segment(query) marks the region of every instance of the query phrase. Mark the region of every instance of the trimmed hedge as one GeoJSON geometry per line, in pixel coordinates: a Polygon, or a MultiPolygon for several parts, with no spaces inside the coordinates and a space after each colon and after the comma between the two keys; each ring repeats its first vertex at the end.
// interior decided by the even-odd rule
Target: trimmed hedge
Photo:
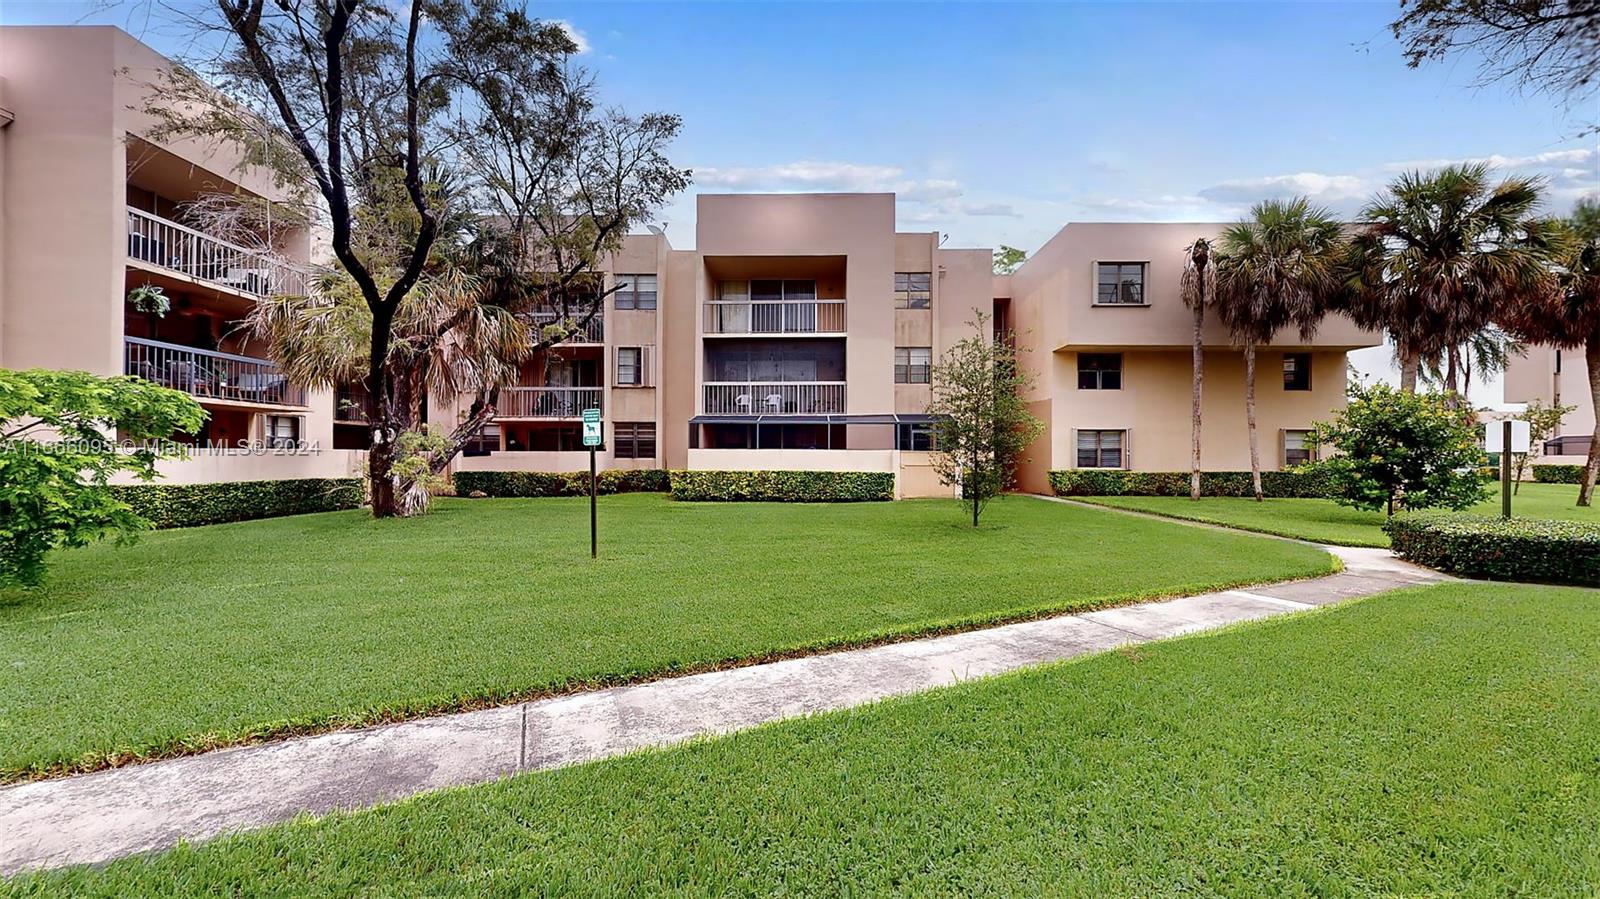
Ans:
{"type": "MultiPolygon", "coordinates": [[[[490,497],[547,497],[588,495],[588,472],[555,473],[532,471],[464,471],[454,473],[452,480],[458,495],[467,496],[478,491],[490,497]]],[[[599,494],[637,492],[666,492],[669,488],[668,472],[660,469],[608,470],[598,473],[596,488],[599,494]]]]}
{"type": "Polygon", "coordinates": [[[1576,464],[1535,464],[1531,466],[1533,474],[1533,481],[1542,483],[1578,484],[1582,482],[1585,466],[1576,464]]]}
{"type": "MultiPolygon", "coordinates": [[[[1089,469],[1051,470],[1049,477],[1054,494],[1062,496],[1189,496],[1190,472],[1157,472],[1089,469]]],[[[1262,471],[1263,493],[1268,496],[1290,498],[1326,498],[1329,493],[1326,476],[1314,468],[1262,471]]],[[[1201,495],[1220,497],[1253,497],[1251,474],[1247,471],[1201,472],[1201,495]]]]}
{"type": "Polygon", "coordinates": [[[887,472],[809,471],[679,471],[670,472],[671,490],[674,500],[695,501],[854,502],[859,501],[885,501],[894,499],[895,474],[887,472]]]}
{"type": "Polygon", "coordinates": [[[111,487],[113,494],[157,528],[177,528],[357,508],[365,501],[362,480],[354,478],[308,478],[192,484],[146,484],[111,487]]]}
{"type": "Polygon", "coordinates": [[[1458,513],[1422,512],[1396,516],[1384,525],[1394,551],[1412,562],[1463,576],[1488,579],[1600,585],[1600,525],[1592,522],[1494,518],[1458,513]]]}

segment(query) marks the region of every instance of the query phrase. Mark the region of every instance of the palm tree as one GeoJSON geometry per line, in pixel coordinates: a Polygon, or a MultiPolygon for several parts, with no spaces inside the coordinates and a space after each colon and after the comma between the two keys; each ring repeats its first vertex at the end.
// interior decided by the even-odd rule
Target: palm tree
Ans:
{"type": "MultiPolygon", "coordinates": [[[[1509,333],[1527,342],[1549,344],[1561,349],[1584,348],[1593,408],[1600,422],[1600,201],[1588,199],[1580,201],[1569,220],[1540,223],[1534,230],[1537,245],[1545,248],[1553,264],[1550,277],[1545,283],[1548,289],[1521,293],[1518,302],[1502,313],[1501,324],[1509,333]]],[[[1577,505],[1590,506],[1596,477],[1600,469],[1600,440],[1591,438],[1577,505]]]]}
{"type": "Polygon", "coordinates": [[[1201,454],[1204,310],[1207,302],[1213,302],[1216,294],[1216,266],[1211,258],[1210,242],[1203,237],[1194,241],[1186,250],[1185,267],[1181,282],[1182,301],[1193,311],[1192,388],[1192,446],[1190,496],[1195,502],[1201,498],[1201,454]]]}
{"type": "Polygon", "coordinates": [[[1305,341],[1311,338],[1342,284],[1342,265],[1348,254],[1340,223],[1325,209],[1310,206],[1303,196],[1290,201],[1270,200],[1255,205],[1247,218],[1222,232],[1215,307],[1235,342],[1243,346],[1246,372],[1246,408],[1253,491],[1258,502],[1263,498],[1255,407],[1255,365],[1257,344],[1269,342],[1280,329],[1294,324],[1305,341]]]}
{"type": "Polygon", "coordinates": [[[1420,364],[1431,357],[1445,360],[1445,387],[1457,392],[1460,363],[1459,349],[1489,324],[1497,312],[1528,290],[1535,290],[1543,272],[1538,255],[1523,241],[1526,221],[1540,199],[1538,180],[1512,177],[1492,186],[1488,165],[1475,163],[1447,167],[1430,173],[1404,173],[1361,211],[1362,229],[1352,241],[1351,290],[1342,305],[1359,326],[1384,330],[1394,343],[1401,370],[1401,389],[1414,393],[1420,364]]]}
{"type": "Polygon", "coordinates": [[[1422,359],[1418,372],[1420,381],[1431,389],[1444,390],[1450,382],[1449,367],[1453,361],[1458,370],[1461,396],[1467,396],[1470,391],[1470,383],[1475,376],[1483,383],[1504,372],[1510,357],[1524,353],[1524,345],[1517,341],[1496,325],[1491,325],[1470,337],[1467,342],[1441,357],[1435,356],[1422,359]]]}

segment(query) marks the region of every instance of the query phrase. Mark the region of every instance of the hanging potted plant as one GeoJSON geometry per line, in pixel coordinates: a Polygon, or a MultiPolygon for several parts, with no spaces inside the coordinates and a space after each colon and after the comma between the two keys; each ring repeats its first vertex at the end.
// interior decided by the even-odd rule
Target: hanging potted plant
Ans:
{"type": "Polygon", "coordinates": [[[127,304],[135,311],[148,316],[150,335],[153,340],[157,337],[157,321],[165,316],[170,311],[171,301],[165,294],[163,288],[148,282],[130,290],[126,297],[127,304]]]}

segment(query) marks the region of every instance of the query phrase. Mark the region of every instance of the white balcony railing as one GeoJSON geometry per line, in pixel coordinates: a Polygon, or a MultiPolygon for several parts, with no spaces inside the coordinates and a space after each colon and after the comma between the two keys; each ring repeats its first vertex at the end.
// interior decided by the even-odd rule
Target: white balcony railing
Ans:
{"type": "MultiPolygon", "coordinates": [[[[599,344],[604,343],[603,315],[597,310],[585,325],[563,342],[564,345],[581,344],[599,344]]],[[[540,327],[556,322],[560,316],[556,311],[535,311],[531,315],[533,322],[540,327]]],[[[581,318],[580,314],[575,314],[573,318],[581,318]]]]}
{"type": "Polygon", "coordinates": [[[305,391],[292,383],[277,365],[267,360],[205,350],[132,337],[125,337],[125,374],[144,378],[166,387],[183,391],[199,398],[274,405],[303,406],[307,403],[305,391]]]}
{"type": "Polygon", "coordinates": [[[496,410],[498,418],[529,418],[578,419],[585,408],[602,408],[603,389],[598,387],[514,387],[501,389],[496,410]]]}
{"type": "Polygon", "coordinates": [[[704,334],[841,334],[846,332],[846,301],[842,299],[773,301],[711,300],[704,305],[704,334]]]}
{"type": "Polygon", "coordinates": [[[845,414],[845,382],[706,382],[703,386],[703,414],[770,415],[845,414]]]}
{"type": "Polygon", "coordinates": [[[242,293],[260,297],[275,295],[301,295],[308,291],[309,271],[284,264],[261,252],[239,246],[133,207],[127,207],[128,257],[242,293]]]}

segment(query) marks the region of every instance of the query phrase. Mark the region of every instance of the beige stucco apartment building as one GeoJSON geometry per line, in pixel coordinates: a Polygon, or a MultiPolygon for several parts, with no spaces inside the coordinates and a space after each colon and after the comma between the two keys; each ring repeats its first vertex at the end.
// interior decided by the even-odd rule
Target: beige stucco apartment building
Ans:
{"type": "MultiPolygon", "coordinates": [[[[1221,228],[1200,224],[1070,224],[1011,276],[992,276],[989,248],[947,248],[936,232],[898,232],[892,193],[700,195],[694,249],[673,248],[662,234],[633,235],[605,266],[605,308],[582,337],[529,359],[519,384],[502,391],[496,420],[455,469],[576,471],[588,466],[578,424],[583,408],[603,409],[606,468],[807,469],[896,472],[901,496],[946,494],[928,464],[930,367],[984,312],[1011,329],[1036,382],[1027,400],[1049,427],[1020,474],[1024,488],[1044,491],[1050,469],[1088,467],[1182,470],[1188,468],[1191,318],[1177,296],[1184,246],[1221,228]]],[[[185,226],[185,204],[208,191],[243,191],[273,198],[272,185],[238,172],[233,158],[215,148],[150,139],[151,120],[136,110],[163,58],[115,28],[91,28],[0,28],[0,365],[136,374],[190,392],[212,413],[193,458],[165,466],[174,481],[206,481],[339,475],[358,470],[365,437],[356,396],[306,390],[289,382],[234,325],[252,302],[304,283],[294,263],[312,263],[310,234],[281,235],[270,257],[185,226]],[[159,321],[127,308],[127,292],[146,283],[161,286],[174,304],[159,321]]],[[[1258,398],[1264,464],[1273,468],[1308,456],[1302,431],[1343,402],[1347,350],[1379,342],[1342,319],[1330,319],[1310,344],[1288,333],[1260,352],[1258,398]]],[[[1214,324],[1207,331],[1205,467],[1247,468],[1240,355],[1214,324]]],[[[434,397],[428,415],[439,426],[454,425],[467,400],[434,397]]]]}
{"type": "Polygon", "coordinates": [[[1547,406],[1562,404],[1576,407],[1563,417],[1561,426],[1543,448],[1542,462],[1581,464],[1586,460],[1591,438],[1595,431],[1595,421],[1588,380],[1588,369],[1583,350],[1559,350],[1547,345],[1528,347],[1523,354],[1512,356],[1508,361],[1503,383],[1504,401],[1508,403],[1526,403],[1539,399],[1547,406]]]}

